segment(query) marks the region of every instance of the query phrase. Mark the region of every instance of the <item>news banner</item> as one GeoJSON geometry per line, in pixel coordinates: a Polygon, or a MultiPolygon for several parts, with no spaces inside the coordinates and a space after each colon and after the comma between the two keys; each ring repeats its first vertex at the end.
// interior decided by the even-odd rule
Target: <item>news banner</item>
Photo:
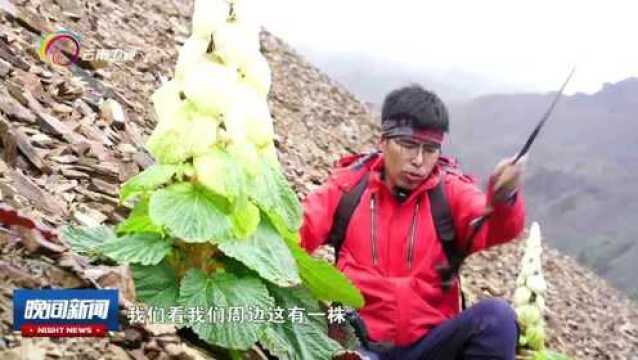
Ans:
{"type": "MultiPolygon", "coordinates": [[[[120,318],[118,289],[87,290],[63,289],[32,290],[28,289],[15,289],[13,298],[14,312],[14,329],[26,337],[106,337],[109,331],[120,331],[119,322],[120,318]]],[[[326,318],[329,323],[343,323],[347,320],[345,310],[340,307],[331,307],[325,312],[309,312],[300,307],[284,308],[276,306],[268,308],[249,306],[214,306],[210,307],[194,306],[178,306],[162,307],[139,305],[134,305],[123,311],[123,315],[128,324],[173,324],[177,326],[187,326],[203,324],[232,324],[245,322],[260,323],[303,323],[314,317],[326,318]]]]}

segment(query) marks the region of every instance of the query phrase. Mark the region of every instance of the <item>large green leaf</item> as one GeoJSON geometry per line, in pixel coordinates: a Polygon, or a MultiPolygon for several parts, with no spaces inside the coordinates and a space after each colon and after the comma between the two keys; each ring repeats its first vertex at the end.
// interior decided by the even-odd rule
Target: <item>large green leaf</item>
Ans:
{"type": "Polygon", "coordinates": [[[248,349],[256,342],[267,324],[247,320],[241,321],[228,321],[231,309],[240,309],[246,313],[252,308],[273,309],[274,301],[270,296],[266,287],[260,279],[255,277],[238,277],[229,273],[219,273],[208,275],[200,270],[192,269],[182,279],[180,290],[179,303],[187,308],[196,307],[202,307],[207,310],[212,308],[220,310],[219,314],[224,314],[226,321],[221,322],[218,317],[217,321],[195,322],[192,325],[193,330],[203,339],[212,344],[233,349],[248,349]]]}
{"type": "Polygon", "coordinates": [[[100,245],[117,240],[117,236],[110,227],[103,225],[93,227],[83,226],[79,227],[73,226],[65,226],[61,232],[62,237],[70,244],[71,248],[75,253],[86,256],[96,258],[102,257],[102,253],[99,249],[100,245]]]}
{"type": "Polygon", "coordinates": [[[125,201],[137,194],[153,190],[171,181],[174,175],[183,168],[183,165],[165,165],[155,164],[126,181],[123,185],[120,192],[120,197],[121,201],[125,201]]]}
{"type": "Polygon", "coordinates": [[[152,223],[148,213],[149,211],[149,201],[147,197],[137,202],[127,219],[118,224],[117,229],[118,234],[149,232],[163,234],[162,228],[152,223]]]}
{"type": "Polygon", "coordinates": [[[248,198],[243,196],[237,200],[233,206],[233,210],[231,214],[231,220],[234,232],[237,238],[242,239],[248,238],[256,229],[261,219],[259,208],[252,203],[248,198]]]}
{"type": "Polygon", "coordinates": [[[232,157],[224,151],[218,149],[214,149],[194,159],[195,172],[198,180],[203,186],[220,195],[225,197],[232,202],[245,191],[246,181],[244,173],[239,165],[234,162],[232,157]]]}
{"type": "Polygon", "coordinates": [[[324,261],[312,257],[306,252],[292,238],[287,238],[286,242],[294,257],[297,263],[300,275],[305,286],[319,299],[327,301],[334,301],[357,308],[361,308],[364,304],[364,298],[360,292],[347,277],[332,265],[324,261]]]}
{"type": "Polygon", "coordinates": [[[240,261],[249,268],[256,271],[263,278],[277,285],[284,287],[298,286],[301,282],[294,259],[291,254],[284,241],[281,237],[267,220],[263,219],[254,233],[247,239],[226,241],[219,244],[219,249],[227,255],[240,261]]]}
{"type": "Polygon", "coordinates": [[[254,178],[250,195],[255,202],[269,217],[275,227],[279,229],[283,226],[290,231],[297,231],[301,225],[302,211],[299,201],[285,178],[279,168],[268,162],[262,160],[259,176],[254,178]]]}
{"type": "Polygon", "coordinates": [[[277,150],[273,142],[263,147],[258,150],[258,155],[261,160],[268,163],[272,166],[276,168],[279,166],[279,160],[277,154],[277,150]]]}
{"type": "Polygon", "coordinates": [[[179,292],[177,276],[165,260],[156,265],[147,266],[136,264],[131,264],[130,266],[135,286],[137,298],[148,305],[160,307],[168,307],[177,305],[177,301],[179,292]]]}
{"type": "Polygon", "coordinates": [[[174,236],[188,242],[201,242],[216,241],[232,236],[232,224],[224,210],[227,206],[222,199],[204,188],[190,183],[179,183],[157,191],[151,195],[149,207],[149,215],[154,224],[163,226],[174,236]]]}
{"type": "Polygon", "coordinates": [[[155,233],[137,233],[124,236],[112,241],[100,245],[98,249],[106,256],[120,263],[138,263],[144,265],[154,265],[159,263],[171,251],[172,241],[162,238],[162,235],[155,233]]]}
{"type": "Polygon", "coordinates": [[[289,343],[287,338],[284,332],[276,330],[273,326],[266,328],[259,338],[259,342],[273,355],[274,355],[279,359],[292,359],[295,353],[295,350],[292,344],[289,343]]]}
{"type": "Polygon", "coordinates": [[[334,354],[342,349],[340,345],[329,337],[327,325],[323,316],[311,315],[321,313],[321,310],[317,302],[305,288],[278,288],[270,285],[269,289],[279,307],[286,309],[303,309],[304,315],[302,322],[294,321],[290,318],[282,324],[271,324],[275,334],[265,332],[259,340],[280,359],[293,359],[312,360],[331,359],[334,354]],[[292,353],[282,346],[282,339],[292,347],[292,353]]]}

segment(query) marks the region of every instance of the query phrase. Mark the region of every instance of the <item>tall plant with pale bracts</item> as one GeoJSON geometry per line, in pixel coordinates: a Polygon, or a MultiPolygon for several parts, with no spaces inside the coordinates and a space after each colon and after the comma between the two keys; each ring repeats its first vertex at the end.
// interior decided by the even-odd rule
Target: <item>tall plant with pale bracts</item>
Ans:
{"type": "Polygon", "coordinates": [[[536,222],[531,225],[529,235],[525,244],[523,257],[521,261],[521,269],[516,281],[517,288],[515,291],[513,301],[518,320],[520,330],[519,345],[520,358],[534,360],[567,360],[567,356],[545,349],[545,343],[546,337],[543,316],[546,306],[544,297],[547,287],[542,270],[541,256],[542,252],[540,226],[536,222]]]}
{"type": "MultiPolygon", "coordinates": [[[[303,309],[307,314],[320,312],[318,300],[335,301],[355,307],[363,306],[363,298],[356,288],[331,265],[310,257],[300,248],[298,232],[302,217],[301,205],[282,173],[274,145],[273,121],[266,100],[271,84],[270,66],[260,52],[259,35],[260,28],[251,15],[250,0],[195,0],[192,33],[179,52],[174,78],[162,84],[150,97],[159,120],[146,145],[157,163],[123,184],[120,195],[121,202],[132,206],[131,215],[114,229],[107,227],[68,227],[62,232],[77,253],[131,265],[138,300],[150,306],[168,308],[179,306],[198,309],[225,308],[268,312],[274,309],[303,309]]],[[[328,337],[325,318],[308,316],[300,322],[288,317],[282,322],[257,321],[253,318],[235,322],[195,322],[188,324],[201,339],[217,346],[238,351],[248,350],[257,342],[281,359],[327,359],[341,347],[328,337]]]]}

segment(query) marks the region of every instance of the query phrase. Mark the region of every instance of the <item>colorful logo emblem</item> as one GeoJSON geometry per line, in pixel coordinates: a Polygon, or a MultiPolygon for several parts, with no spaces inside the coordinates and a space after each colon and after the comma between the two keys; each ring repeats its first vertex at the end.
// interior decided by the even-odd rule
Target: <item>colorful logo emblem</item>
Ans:
{"type": "Polygon", "coordinates": [[[48,34],[41,39],[38,44],[38,53],[41,59],[53,65],[68,66],[74,63],[78,60],[80,51],[80,37],[76,34],[67,30],[60,30],[48,34]]]}
{"type": "Polygon", "coordinates": [[[91,290],[60,289],[52,290],[37,290],[15,289],[13,298],[14,312],[14,330],[21,332],[23,336],[32,337],[101,337],[106,336],[108,331],[119,331],[118,318],[118,291],[113,289],[91,290]]]}

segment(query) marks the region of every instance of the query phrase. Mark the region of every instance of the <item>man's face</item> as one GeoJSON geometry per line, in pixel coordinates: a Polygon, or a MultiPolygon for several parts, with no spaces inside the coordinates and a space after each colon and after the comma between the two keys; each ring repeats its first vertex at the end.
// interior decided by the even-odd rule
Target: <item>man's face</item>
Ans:
{"type": "Polygon", "coordinates": [[[395,187],[400,187],[408,190],[412,190],[419,186],[423,181],[427,179],[438,160],[440,153],[439,148],[429,143],[423,143],[411,137],[396,137],[381,140],[380,147],[384,155],[384,161],[386,181],[391,189],[395,187]]]}

